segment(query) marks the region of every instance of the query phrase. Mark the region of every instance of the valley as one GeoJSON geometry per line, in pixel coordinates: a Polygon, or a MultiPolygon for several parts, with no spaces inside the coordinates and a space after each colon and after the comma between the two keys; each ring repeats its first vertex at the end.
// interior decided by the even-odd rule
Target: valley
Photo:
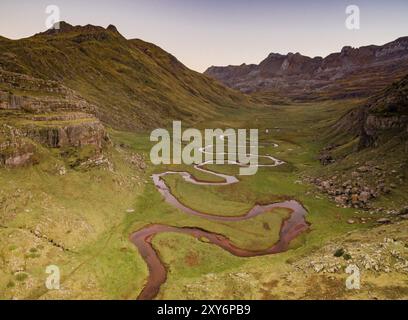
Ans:
{"type": "MultiPolygon", "coordinates": [[[[170,54],[153,44],[137,39],[125,39],[112,24],[106,28],[91,25],[75,26],[61,21],[61,30],[52,29],[21,40],[0,39],[0,235],[0,300],[31,299],[126,299],[263,299],[408,299],[408,247],[408,153],[406,37],[385,45],[345,49],[324,59],[271,54],[263,65],[217,68],[203,74],[190,70],[170,54]],[[258,130],[259,148],[255,163],[244,161],[243,153],[223,164],[209,164],[207,156],[230,155],[230,151],[220,152],[214,143],[201,142],[197,152],[203,162],[196,164],[152,160],[150,156],[156,141],[151,140],[151,131],[160,128],[172,135],[174,121],[193,127],[202,139],[208,129],[226,144],[231,134],[241,129],[258,130]],[[45,271],[49,265],[58,267],[61,273],[60,290],[50,290],[44,285],[48,275],[45,271]],[[346,288],[347,268],[356,265],[361,272],[361,290],[350,290],[346,288]],[[248,164],[256,166],[254,175],[239,175],[248,164]],[[267,77],[265,87],[258,79],[267,77]]],[[[245,136],[238,144],[253,144],[253,136],[245,136]]],[[[176,149],[182,149],[188,141],[176,140],[176,149]]]]}
{"type": "MultiPolygon", "coordinates": [[[[3,216],[1,232],[2,272],[1,285],[4,290],[3,298],[80,299],[136,299],[144,288],[149,275],[148,267],[129,237],[149,226],[163,225],[162,232],[149,240],[167,270],[167,277],[156,297],[160,299],[244,298],[248,299],[293,298],[368,297],[376,296],[390,299],[388,282],[398,287],[398,298],[406,297],[406,288],[401,281],[405,273],[404,269],[392,269],[386,273],[373,269],[362,270],[364,278],[360,292],[348,292],[345,288],[345,258],[333,256],[335,252],[350,245],[347,239],[357,237],[364,253],[365,243],[379,245],[384,237],[379,239],[377,233],[388,228],[386,235],[396,233],[394,240],[403,245],[398,250],[406,260],[406,232],[398,233],[407,223],[402,220],[382,227],[377,221],[384,214],[360,209],[339,207],[304,178],[320,170],[321,166],[316,156],[324,145],[316,134],[331,126],[344,112],[359,104],[358,100],[338,103],[326,103],[258,108],[251,111],[241,110],[212,122],[213,127],[247,127],[247,123],[256,123],[260,131],[260,140],[264,145],[260,153],[272,155],[285,162],[279,166],[261,167],[255,176],[239,176],[239,183],[223,185],[224,178],[210,174],[209,170],[229,176],[238,174],[237,165],[209,165],[202,171],[183,165],[150,166],[147,162],[132,164],[133,155],[138,154],[137,159],[146,159],[150,151],[149,135],[129,133],[108,129],[112,144],[104,151],[111,164],[87,168],[68,168],[63,176],[53,169],[65,159],[53,151],[46,163],[17,170],[2,169],[2,193],[15,195],[11,204],[3,197],[3,209],[9,216],[3,216]],[[280,205],[250,219],[240,219],[256,204],[264,205],[295,200],[306,208],[309,230],[291,241],[287,252],[249,258],[237,257],[211,243],[211,239],[215,233],[219,242],[228,239],[230,246],[253,252],[267,250],[279,241],[282,223],[290,216],[292,210],[280,205]],[[161,177],[174,197],[190,210],[198,211],[206,217],[187,214],[167,201],[157,190],[150,176],[167,171],[183,171],[206,184],[192,184],[177,173],[161,177]],[[62,290],[50,291],[43,289],[44,268],[51,263],[60,266],[63,275],[62,290]],[[324,250],[332,250],[321,256],[330,262],[317,263],[314,257],[324,250]],[[312,291],[306,283],[311,281],[321,289],[312,291]],[[328,270],[316,272],[324,264],[328,270]],[[347,223],[351,218],[359,223],[347,223]],[[46,187],[52,183],[53,189],[46,187]],[[218,219],[220,214],[226,218],[218,219]]],[[[387,203],[390,207],[405,189],[402,184],[399,191],[390,193],[381,203],[387,203]]],[[[350,259],[358,259],[362,253],[358,252],[350,259]]]]}

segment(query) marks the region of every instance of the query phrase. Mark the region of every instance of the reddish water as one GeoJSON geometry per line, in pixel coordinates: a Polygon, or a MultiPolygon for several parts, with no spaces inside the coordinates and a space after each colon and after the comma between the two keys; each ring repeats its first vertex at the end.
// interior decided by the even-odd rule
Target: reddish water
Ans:
{"type": "Polygon", "coordinates": [[[197,180],[187,172],[166,172],[161,174],[153,175],[153,180],[159,192],[163,195],[166,202],[186,213],[208,219],[222,221],[242,221],[270,211],[275,208],[285,208],[291,211],[290,217],[283,222],[280,231],[280,237],[278,242],[271,247],[267,249],[259,251],[254,251],[238,248],[225,236],[197,228],[183,228],[157,224],[148,226],[132,234],[130,239],[136,246],[149,268],[149,277],[146,284],[138,298],[142,300],[153,299],[159,293],[161,285],[166,281],[167,273],[166,269],[152,245],[152,239],[156,234],[166,232],[173,232],[187,234],[199,239],[203,237],[209,240],[209,242],[220,247],[236,256],[243,257],[252,257],[273,254],[283,252],[287,250],[291,241],[303,232],[308,229],[309,225],[305,220],[305,216],[307,212],[301,204],[294,200],[264,205],[255,205],[246,215],[229,217],[218,215],[211,215],[200,212],[190,208],[179,202],[176,197],[172,195],[168,187],[165,183],[162,177],[169,174],[179,174],[187,181],[195,184],[216,185],[225,185],[239,182],[235,177],[215,173],[196,166],[196,169],[208,172],[223,178],[225,182],[215,183],[201,182],[197,180]]]}

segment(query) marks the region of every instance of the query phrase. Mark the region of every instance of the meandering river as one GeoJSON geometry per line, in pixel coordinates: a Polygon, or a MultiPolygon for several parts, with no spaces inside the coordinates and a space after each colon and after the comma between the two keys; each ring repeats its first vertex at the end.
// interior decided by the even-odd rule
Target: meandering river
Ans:
{"type": "MultiPolygon", "coordinates": [[[[210,243],[218,246],[236,256],[241,257],[250,257],[274,254],[286,251],[289,247],[291,241],[309,228],[305,218],[307,211],[299,202],[292,200],[279,203],[273,203],[265,205],[256,205],[244,215],[238,216],[224,216],[221,214],[207,214],[188,207],[179,201],[171,192],[163,178],[167,175],[175,174],[179,175],[187,182],[199,185],[227,185],[240,182],[237,177],[214,172],[204,168],[207,162],[193,167],[197,170],[222,178],[223,182],[204,182],[198,180],[188,172],[169,171],[151,176],[157,189],[162,195],[167,203],[187,214],[198,216],[205,219],[220,221],[239,221],[246,220],[270,211],[275,208],[283,208],[291,210],[290,216],[282,222],[279,239],[277,243],[267,249],[259,251],[246,250],[235,246],[226,236],[201,229],[192,227],[177,227],[166,225],[156,224],[147,226],[142,229],[131,234],[130,238],[132,242],[138,249],[149,269],[149,276],[146,284],[137,299],[146,300],[154,299],[159,292],[162,284],[166,281],[167,275],[167,271],[158,254],[152,244],[152,240],[158,233],[169,232],[187,234],[198,239],[206,238],[210,243]]],[[[285,162],[270,156],[265,156],[274,162],[265,166],[278,166],[285,162]]],[[[203,152],[209,148],[203,148],[203,152]]]]}

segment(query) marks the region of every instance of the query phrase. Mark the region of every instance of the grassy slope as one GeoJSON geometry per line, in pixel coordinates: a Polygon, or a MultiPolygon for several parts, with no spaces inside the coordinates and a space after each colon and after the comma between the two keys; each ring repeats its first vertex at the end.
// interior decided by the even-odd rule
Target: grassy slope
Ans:
{"type": "Polygon", "coordinates": [[[60,81],[77,92],[90,102],[98,106],[98,116],[105,122],[117,128],[138,129],[168,123],[169,119],[178,119],[193,122],[216,115],[219,109],[237,108],[238,105],[249,104],[246,97],[223,86],[203,75],[188,69],[175,58],[158,47],[140,40],[127,40],[115,31],[92,26],[75,28],[56,34],[41,34],[25,39],[14,41],[0,38],[1,53],[0,58],[0,67],[6,70],[29,75],[44,79],[60,81]]]}
{"type": "MultiPolygon", "coordinates": [[[[152,183],[148,175],[168,168],[149,167],[145,173],[132,167],[126,160],[126,152],[136,152],[148,155],[149,149],[148,135],[111,131],[111,136],[116,146],[108,149],[108,153],[114,164],[114,173],[104,169],[93,169],[86,171],[69,170],[66,176],[61,177],[56,174],[54,161],[62,161],[58,155],[44,154],[48,160],[39,166],[15,171],[1,170],[3,217],[8,217],[0,231],[2,273],[0,279],[2,298],[105,298],[134,299],[141,289],[147,275],[147,268],[128,239],[130,233],[152,223],[160,223],[178,226],[195,226],[227,235],[237,245],[248,248],[266,248],[276,241],[280,223],[287,213],[283,210],[275,210],[270,214],[248,221],[236,223],[220,223],[186,215],[165,204],[152,183]],[[45,268],[49,263],[61,266],[63,274],[63,290],[47,292],[44,288],[45,268]],[[26,230],[37,227],[73,252],[64,252],[46,241],[36,238],[26,230]],[[127,208],[135,208],[135,213],[126,213],[127,208]],[[118,148],[119,144],[125,144],[127,148],[118,148]],[[18,272],[21,268],[27,279],[18,272]],[[265,224],[271,229],[266,231],[265,224]]],[[[169,277],[158,298],[328,298],[328,291],[348,296],[343,291],[346,274],[339,273],[337,280],[329,281],[325,275],[304,274],[293,266],[333,240],[353,230],[366,232],[373,223],[350,225],[346,223],[348,219],[358,217],[371,218],[366,213],[337,207],[309,185],[299,182],[302,175],[320,168],[314,156],[322,146],[318,139],[319,132],[345,111],[339,104],[326,104],[294,105],[261,110],[237,111],[220,120],[210,122],[213,127],[259,127],[262,141],[279,142],[279,148],[267,148],[261,152],[270,153],[287,162],[283,167],[260,169],[256,176],[242,178],[238,185],[223,187],[199,187],[186,183],[175,177],[169,177],[168,181],[176,195],[189,194],[190,198],[183,198],[186,204],[197,209],[204,209],[202,199],[211,199],[212,205],[206,209],[212,212],[242,213],[255,202],[278,201],[287,196],[302,202],[309,211],[308,220],[312,224],[311,231],[294,242],[290,251],[282,254],[248,259],[235,257],[216,247],[184,235],[162,233],[152,241],[169,268],[169,277]],[[320,291],[311,290],[318,285],[320,291]]],[[[236,172],[236,167],[217,167],[211,168],[223,172],[236,172]]],[[[401,285],[401,280],[395,275],[387,275],[389,282],[401,285]]],[[[365,275],[365,281],[375,279],[375,275],[365,275]]],[[[201,173],[201,178],[210,180],[211,176],[201,173]]],[[[373,285],[370,292],[383,290],[373,285]]],[[[174,169],[186,168],[169,166],[174,169]]]]}
{"type": "MultiPolygon", "coordinates": [[[[384,182],[388,185],[395,185],[391,193],[384,196],[374,203],[376,207],[385,207],[391,209],[398,209],[407,205],[408,201],[407,193],[408,187],[404,179],[408,174],[408,138],[407,131],[398,127],[385,129],[376,128],[372,134],[376,139],[375,145],[360,148],[361,130],[362,122],[355,116],[356,111],[363,110],[369,115],[380,117],[384,119],[397,117],[401,118],[407,114],[408,75],[401,80],[396,82],[386,88],[376,95],[367,100],[353,103],[344,103],[351,112],[347,112],[340,120],[332,117],[327,129],[322,131],[321,143],[323,146],[336,145],[331,153],[336,162],[331,165],[315,170],[314,174],[327,177],[340,176],[344,175],[343,181],[352,180],[351,173],[366,164],[379,166],[385,174],[384,182]]],[[[375,174],[369,174],[363,179],[367,185],[375,186],[380,178],[375,174]]]]}
{"type": "Polygon", "coordinates": [[[142,172],[127,161],[127,157],[123,152],[111,147],[105,151],[113,163],[113,173],[106,167],[94,168],[87,170],[69,169],[69,160],[62,157],[58,151],[41,149],[41,162],[37,166],[13,170],[1,169],[1,207],[2,211],[0,232],[1,242],[0,248],[2,263],[0,282],[1,298],[22,297],[38,298],[44,295],[45,267],[51,264],[60,265],[63,278],[61,297],[76,298],[125,298],[133,293],[136,288],[126,281],[127,277],[138,278],[138,270],[143,268],[126,236],[121,233],[121,226],[127,214],[126,210],[132,207],[136,196],[141,189],[144,182],[142,172]],[[60,176],[57,170],[62,166],[68,167],[66,175],[60,176]],[[19,271],[27,275],[27,279],[19,281],[19,271]],[[84,266],[78,276],[76,269],[80,266],[84,266]],[[117,269],[117,274],[111,272],[112,268],[117,269]],[[54,244],[60,244],[65,251],[54,244]],[[41,238],[44,234],[48,239],[41,238]]]}

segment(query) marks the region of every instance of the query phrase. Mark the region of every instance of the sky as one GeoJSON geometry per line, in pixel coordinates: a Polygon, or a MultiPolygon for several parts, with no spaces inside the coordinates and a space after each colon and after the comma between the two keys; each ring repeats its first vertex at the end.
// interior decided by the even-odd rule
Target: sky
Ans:
{"type": "Polygon", "coordinates": [[[94,24],[106,27],[112,23],[127,38],[138,38],[158,45],[175,56],[191,69],[202,72],[212,65],[239,65],[243,63],[259,63],[271,52],[285,54],[289,52],[298,52],[310,56],[325,56],[330,53],[340,51],[343,46],[348,45],[355,47],[372,44],[384,44],[402,36],[408,36],[408,0],[273,0],[98,0],[0,0],[0,35],[12,39],[27,37],[46,29],[45,24],[47,19],[46,6],[57,5],[60,10],[60,19],[74,25],[94,24]],[[360,29],[350,30],[344,25],[347,17],[346,10],[347,5],[357,5],[360,10],[360,29]]]}

